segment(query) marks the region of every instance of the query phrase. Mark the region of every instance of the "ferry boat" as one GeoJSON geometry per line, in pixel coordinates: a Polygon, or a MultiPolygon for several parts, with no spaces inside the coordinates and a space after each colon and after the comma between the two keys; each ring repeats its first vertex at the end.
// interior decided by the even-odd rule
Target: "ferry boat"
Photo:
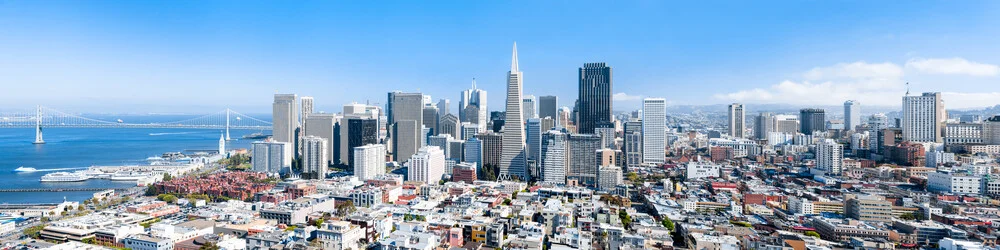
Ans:
{"type": "Polygon", "coordinates": [[[88,175],[81,173],[59,172],[51,173],[45,175],[41,177],[41,182],[73,182],[84,181],[90,179],[88,175]]]}
{"type": "Polygon", "coordinates": [[[34,172],[38,171],[37,169],[29,167],[25,167],[21,166],[13,170],[15,172],[34,172]]]}
{"type": "Polygon", "coordinates": [[[265,139],[269,137],[271,135],[266,135],[262,133],[258,132],[259,133],[254,133],[246,135],[245,135],[241,138],[246,139],[265,139]]]}

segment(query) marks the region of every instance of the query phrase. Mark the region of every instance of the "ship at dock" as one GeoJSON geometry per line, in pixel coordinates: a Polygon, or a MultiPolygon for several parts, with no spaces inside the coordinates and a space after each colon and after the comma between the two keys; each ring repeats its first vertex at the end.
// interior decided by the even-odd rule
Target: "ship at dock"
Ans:
{"type": "Polygon", "coordinates": [[[45,175],[41,177],[40,182],[74,182],[85,181],[91,179],[89,175],[79,172],[56,172],[54,173],[50,173],[45,175]]]}

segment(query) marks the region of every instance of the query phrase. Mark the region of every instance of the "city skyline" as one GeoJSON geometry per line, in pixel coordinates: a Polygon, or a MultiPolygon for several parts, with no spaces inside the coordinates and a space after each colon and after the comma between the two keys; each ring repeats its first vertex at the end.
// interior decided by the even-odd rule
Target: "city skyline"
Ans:
{"type": "Polygon", "coordinates": [[[0,52],[11,56],[0,59],[0,80],[11,84],[0,96],[0,106],[11,107],[45,105],[77,112],[189,112],[227,107],[254,113],[269,110],[266,102],[244,102],[266,98],[275,93],[293,93],[316,97],[316,110],[330,112],[351,101],[385,104],[382,97],[388,91],[423,92],[436,98],[456,100],[474,77],[487,92],[502,93],[504,85],[495,72],[505,64],[504,48],[514,41],[521,42],[526,76],[525,95],[561,97],[559,106],[571,106],[576,94],[575,69],[585,62],[605,62],[616,67],[615,107],[621,110],[637,109],[643,97],[665,97],[670,105],[700,105],[738,102],[748,104],[837,105],[851,98],[867,105],[899,107],[908,81],[912,92],[941,92],[949,109],[993,106],[1000,93],[995,84],[1000,73],[996,57],[998,40],[990,12],[997,4],[990,2],[941,3],[924,2],[898,6],[882,3],[818,4],[779,3],[779,8],[736,3],[732,10],[673,3],[645,3],[610,6],[613,10],[630,15],[625,18],[601,17],[596,27],[574,28],[577,19],[610,10],[545,3],[508,4],[484,3],[437,9],[441,3],[413,6],[403,3],[381,8],[383,17],[348,15],[352,11],[373,9],[365,4],[316,4],[303,7],[217,4],[209,7],[178,4],[161,11],[156,4],[111,3],[105,4],[6,2],[0,10],[6,24],[0,30],[7,35],[0,52]],[[612,37],[581,36],[583,29],[614,29],[612,37]],[[501,31],[500,23],[513,21],[526,28],[521,31],[501,31]],[[498,17],[513,8],[524,10],[516,21],[498,17]],[[560,17],[546,17],[554,8],[572,8],[560,17]],[[754,15],[779,17],[731,24],[754,15]],[[437,17],[414,16],[408,9],[433,14],[437,17]],[[887,8],[892,8],[892,18],[879,15],[887,8]],[[749,5],[750,13],[741,13],[740,5],[749,5]],[[294,14],[285,17],[264,10],[294,14]],[[250,25],[266,19],[266,26],[250,25]],[[468,38],[443,41],[442,37],[468,38]],[[455,20],[475,20],[461,24],[455,20]]]}

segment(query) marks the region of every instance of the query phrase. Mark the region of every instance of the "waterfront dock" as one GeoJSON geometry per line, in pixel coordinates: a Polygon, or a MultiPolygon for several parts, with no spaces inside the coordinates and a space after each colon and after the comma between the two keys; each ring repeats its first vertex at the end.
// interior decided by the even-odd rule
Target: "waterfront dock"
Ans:
{"type": "Polygon", "coordinates": [[[99,191],[103,191],[113,189],[116,191],[126,191],[126,188],[23,188],[19,189],[0,189],[0,193],[17,192],[64,192],[87,191],[92,191],[94,192],[99,191]]]}

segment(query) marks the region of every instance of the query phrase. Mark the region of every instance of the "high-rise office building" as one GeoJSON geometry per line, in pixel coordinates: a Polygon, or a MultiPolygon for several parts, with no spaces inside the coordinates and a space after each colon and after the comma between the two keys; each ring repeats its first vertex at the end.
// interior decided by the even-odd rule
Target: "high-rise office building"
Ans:
{"type": "Polygon", "coordinates": [[[573,134],[568,137],[569,153],[569,169],[567,174],[567,178],[577,180],[580,184],[590,186],[595,186],[597,177],[598,163],[595,156],[595,152],[601,148],[601,137],[591,134],[573,134]]]}
{"type": "Polygon", "coordinates": [[[869,151],[874,154],[882,154],[882,146],[884,145],[883,136],[884,130],[888,128],[888,117],[882,113],[878,113],[871,116],[868,121],[869,137],[869,151]]]}
{"type": "Polygon", "coordinates": [[[393,130],[391,134],[392,142],[392,151],[394,159],[398,162],[402,163],[407,161],[417,150],[423,143],[424,136],[422,127],[423,123],[423,95],[420,93],[411,93],[391,92],[389,95],[389,104],[387,105],[389,124],[393,125],[393,130]]]}
{"type": "Polygon", "coordinates": [[[523,115],[523,119],[525,120],[533,118],[537,118],[536,109],[536,101],[534,96],[532,95],[527,95],[522,98],[522,103],[524,112],[523,115]]]}
{"type": "Polygon", "coordinates": [[[448,134],[455,138],[460,138],[461,124],[456,116],[452,114],[446,114],[441,116],[438,123],[438,127],[439,129],[438,134],[448,134]]]}
{"type": "Polygon", "coordinates": [[[482,162],[483,166],[489,165],[490,166],[496,167],[500,165],[503,139],[503,135],[498,133],[491,132],[487,132],[476,135],[476,136],[482,143],[482,149],[483,155],[482,162]]]}
{"type": "Polygon", "coordinates": [[[377,129],[378,121],[374,119],[353,118],[346,121],[349,133],[347,137],[347,143],[345,148],[349,149],[347,153],[348,165],[353,168],[354,166],[354,148],[371,144],[378,144],[378,131],[377,129]]]}
{"type": "Polygon", "coordinates": [[[861,114],[860,106],[860,102],[853,100],[849,100],[844,103],[844,120],[845,130],[855,131],[855,127],[861,125],[860,112],[861,114]]]}
{"type": "Polygon", "coordinates": [[[642,122],[638,120],[633,120],[625,123],[623,131],[623,148],[626,166],[631,168],[638,167],[642,164],[642,122]]]}
{"type": "Polygon", "coordinates": [[[326,157],[329,151],[328,147],[329,141],[323,138],[312,136],[305,136],[303,139],[302,168],[303,176],[312,179],[323,179],[326,177],[329,161],[326,157]]]}
{"type": "Polygon", "coordinates": [[[839,176],[841,174],[843,167],[843,145],[842,145],[831,139],[826,139],[816,145],[816,168],[825,172],[831,175],[835,175],[839,176]]]}
{"type": "Polygon", "coordinates": [[[745,113],[744,106],[739,103],[733,103],[728,106],[728,127],[730,136],[737,138],[745,138],[745,113]]]}
{"type": "Polygon", "coordinates": [[[567,172],[567,162],[568,139],[567,135],[558,130],[549,130],[544,133],[542,138],[541,159],[541,170],[542,175],[540,179],[545,183],[561,185],[565,184],[567,172]]]}
{"type": "Polygon", "coordinates": [[[370,140],[362,142],[357,142],[351,145],[350,140],[353,136],[358,136],[349,124],[351,119],[358,119],[371,120],[376,129],[363,131],[361,133],[367,136],[374,134],[377,141],[378,131],[378,119],[380,116],[379,109],[373,106],[352,102],[343,106],[342,117],[338,123],[338,127],[339,131],[338,135],[339,139],[331,143],[334,148],[334,154],[333,162],[339,164],[350,165],[351,160],[352,148],[357,146],[365,145],[372,142],[370,140]]]}
{"type": "Polygon", "coordinates": [[[385,160],[386,150],[384,145],[380,144],[370,144],[362,146],[354,147],[352,151],[354,165],[353,166],[355,176],[360,180],[363,181],[371,179],[376,176],[385,174],[386,167],[385,160]]]}
{"type": "Polygon", "coordinates": [[[305,123],[304,125],[305,129],[303,135],[306,136],[315,136],[324,139],[328,142],[327,146],[328,148],[323,157],[328,160],[328,164],[333,164],[334,156],[336,148],[334,144],[336,138],[335,129],[336,124],[340,122],[340,118],[333,114],[319,113],[315,113],[305,118],[305,123]]]}
{"type": "Polygon", "coordinates": [[[932,93],[924,93],[919,96],[904,96],[903,99],[902,125],[904,141],[921,142],[932,142],[939,143],[943,142],[942,135],[947,117],[941,93],[936,92],[932,93]]]}
{"type": "Polygon", "coordinates": [[[443,150],[435,146],[427,146],[419,149],[417,153],[413,155],[409,162],[408,173],[409,181],[420,182],[427,184],[438,183],[445,173],[445,155],[443,150]]]}
{"type": "Polygon", "coordinates": [[[252,160],[251,162],[253,171],[258,172],[270,173],[274,174],[281,173],[283,169],[289,168],[291,166],[292,158],[292,144],[285,142],[254,142],[251,144],[252,152],[252,160]]]}
{"type": "Polygon", "coordinates": [[[776,127],[777,129],[776,121],[777,121],[772,113],[766,112],[760,112],[754,119],[754,128],[753,130],[754,134],[754,138],[758,140],[764,140],[768,138],[769,133],[773,132],[777,132],[776,127]]]}
{"type": "Polygon", "coordinates": [[[526,141],[527,157],[528,161],[533,161],[537,162],[540,158],[541,152],[541,136],[544,131],[541,128],[541,120],[537,118],[527,119],[526,126],[526,141]]]}
{"type": "Polygon", "coordinates": [[[436,135],[439,133],[438,124],[439,120],[438,111],[437,107],[433,106],[425,106],[423,109],[423,124],[424,128],[427,128],[431,130],[431,135],[436,135]]]}
{"type": "Polygon", "coordinates": [[[296,130],[299,126],[299,119],[297,105],[297,95],[293,94],[275,94],[274,98],[272,114],[272,126],[273,140],[279,142],[296,143],[296,130]]]}
{"type": "Polygon", "coordinates": [[[559,119],[558,118],[558,100],[557,96],[540,96],[538,99],[538,117],[541,118],[550,117],[555,120],[559,119]]]}
{"type": "Polygon", "coordinates": [[[440,99],[436,105],[437,110],[438,108],[438,113],[439,117],[448,114],[450,114],[450,100],[446,99],[440,99]]]}
{"type": "Polygon", "coordinates": [[[494,112],[490,112],[490,117],[489,121],[490,125],[488,127],[494,132],[500,133],[502,130],[505,123],[506,118],[506,113],[501,111],[492,111],[494,112]]]}
{"type": "Polygon", "coordinates": [[[821,109],[816,109],[808,108],[806,109],[801,109],[799,118],[800,124],[800,130],[802,134],[808,135],[812,135],[814,131],[826,132],[825,115],[825,110],[821,109]]]}
{"type": "Polygon", "coordinates": [[[601,139],[601,148],[613,148],[617,149],[616,144],[615,146],[616,140],[616,135],[615,128],[612,127],[608,128],[602,127],[598,127],[600,128],[595,128],[594,134],[599,136],[601,139]]]}
{"type": "Polygon", "coordinates": [[[482,141],[476,138],[467,139],[463,145],[464,150],[463,155],[463,161],[466,162],[475,164],[477,167],[481,167],[483,164],[483,148],[482,141]]]}
{"type": "Polygon", "coordinates": [[[542,117],[544,118],[539,118],[541,126],[541,130],[542,132],[554,129],[555,127],[555,120],[551,117],[542,117]]]}
{"type": "Polygon", "coordinates": [[[485,130],[488,121],[487,92],[476,87],[475,79],[473,79],[472,88],[461,92],[461,98],[459,101],[459,122],[468,122],[480,125],[482,129],[480,130],[485,130]]]}
{"type": "Polygon", "coordinates": [[[480,133],[480,127],[479,125],[466,122],[463,122],[459,131],[460,139],[468,140],[469,139],[480,133]]]}
{"type": "Polygon", "coordinates": [[[300,98],[301,102],[301,114],[299,118],[303,120],[302,124],[304,121],[310,114],[314,113],[314,98],[310,96],[304,96],[300,98]]]}
{"type": "Polygon", "coordinates": [[[523,118],[522,113],[522,74],[518,68],[517,52],[515,43],[513,49],[511,68],[508,73],[507,82],[507,91],[505,121],[503,128],[503,134],[502,155],[499,167],[498,179],[505,180],[516,178],[526,181],[528,180],[526,164],[525,147],[525,135],[523,118]]]}
{"type": "Polygon", "coordinates": [[[665,162],[666,138],[666,101],[662,98],[646,98],[643,102],[642,123],[643,163],[648,164],[662,164],[665,162]]]}
{"type": "Polygon", "coordinates": [[[575,125],[571,125],[571,112],[568,107],[563,107],[558,109],[557,114],[556,128],[563,128],[567,129],[571,133],[576,133],[575,125]]]}
{"type": "Polygon", "coordinates": [[[612,68],[602,62],[600,63],[587,63],[579,69],[579,88],[578,99],[579,105],[578,110],[579,114],[577,128],[578,133],[587,134],[593,134],[595,128],[602,127],[614,127],[611,124],[613,106],[612,72],[612,68]]]}

